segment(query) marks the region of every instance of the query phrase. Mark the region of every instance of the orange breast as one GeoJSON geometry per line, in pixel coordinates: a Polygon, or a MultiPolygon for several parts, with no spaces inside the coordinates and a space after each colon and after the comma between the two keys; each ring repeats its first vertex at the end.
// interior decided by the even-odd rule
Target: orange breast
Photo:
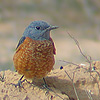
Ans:
{"type": "Polygon", "coordinates": [[[16,69],[18,73],[23,75],[27,78],[31,78],[30,79],[37,77],[35,78],[41,78],[45,77],[48,73],[49,72],[50,72],[53,67],[54,63],[55,63],[54,58],[54,50],[55,50],[53,42],[49,40],[42,40],[44,41],[37,40],[33,40],[28,37],[24,40],[24,41],[17,49],[15,53],[13,58],[15,69],[16,69]]]}

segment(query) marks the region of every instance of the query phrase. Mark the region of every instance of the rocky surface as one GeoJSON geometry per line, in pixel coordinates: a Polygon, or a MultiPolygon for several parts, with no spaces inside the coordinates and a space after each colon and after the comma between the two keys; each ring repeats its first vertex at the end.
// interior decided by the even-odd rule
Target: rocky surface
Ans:
{"type": "MultiPolygon", "coordinates": [[[[22,83],[23,87],[24,88],[19,88],[14,86],[13,84],[16,84],[21,76],[16,72],[15,72],[8,70],[4,72],[5,73],[4,78],[4,82],[0,81],[0,100],[77,100],[77,99],[74,88],[73,87],[72,81],[73,81],[79,99],[82,100],[99,100],[100,96],[99,95],[100,89],[99,85],[100,85],[99,75],[100,71],[100,63],[98,60],[97,62],[93,62],[92,66],[95,67],[95,71],[93,68],[93,73],[92,71],[90,75],[89,69],[89,65],[87,64],[80,64],[79,66],[71,65],[64,66],[62,69],[56,69],[50,72],[46,78],[45,78],[50,90],[46,89],[43,85],[43,80],[36,80],[35,78],[34,83],[35,85],[30,84],[32,80],[28,80],[22,83]],[[73,76],[74,74],[74,78],[73,76]]],[[[2,77],[3,73],[3,71],[1,72],[0,73],[0,77],[2,77]]]]}

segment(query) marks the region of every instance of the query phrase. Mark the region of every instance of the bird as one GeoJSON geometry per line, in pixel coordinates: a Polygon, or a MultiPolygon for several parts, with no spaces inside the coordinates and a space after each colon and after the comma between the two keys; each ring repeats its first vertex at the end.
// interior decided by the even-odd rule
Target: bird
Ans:
{"type": "Polygon", "coordinates": [[[55,26],[51,25],[48,23],[44,21],[40,20],[36,21],[34,21],[30,23],[28,27],[27,27],[22,35],[22,37],[20,39],[16,48],[16,50],[14,54],[13,59],[14,66],[17,72],[23,76],[19,79],[18,84],[14,85],[17,86],[21,86],[21,81],[24,76],[27,79],[32,79],[36,78],[39,79],[43,79],[46,86],[45,76],[46,77],[48,73],[52,70],[55,63],[55,60],[54,55],[56,55],[56,50],[55,45],[52,38],[51,39],[50,31],[54,29],[57,29],[58,27],[59,26],[55,26]]]}

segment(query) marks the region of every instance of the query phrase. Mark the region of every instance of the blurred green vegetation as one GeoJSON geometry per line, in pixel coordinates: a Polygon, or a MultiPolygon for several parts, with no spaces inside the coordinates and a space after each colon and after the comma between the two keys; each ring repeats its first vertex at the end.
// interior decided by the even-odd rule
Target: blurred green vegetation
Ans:
{"type": "Polygon", "coordinates": [[[12,58],[15,48],[14,50],[17,41],[22,34],[25,28],[26,27],[27,27],[30,22],[36,20],[44,20],[52,24],[57,25],[60,27],[59,31],[57,35],[53,35],[57,38],[61,37],[64,38],[61,40],[65,39],[65,35],[63,36],[61,36],[61,32],[63,29],[65,33],[65,31],[70,31],[79,37],[83,39],[85,38],[86,39],[96,40],[96,41],[100,40],[100,1],[98,0],[7,0],[0,0],[0,39],[6,41],[1,43],[1,55],[0,64],[2,68],[0,69],[6,69],[5,66],[7,66],[11,67],[12,63],[12,58]],[[2,50],[5,51],[6,56],[5,57],[1,57],[5,55],[3,55],[2,50]],[[8,56],[8,60],[1,60],[7,58],[8,56]]]}
{"type": "Polygon", "coordinates": [[[88,33],[88,37],[98,39],[100,38],[100,36],[98,32],[100,31],[98,27],[100,24],[100,17],[99,19],[100,13],[100,6],[99,0],[64,0],[27,0],[29,1],[25,0],[11,0],[7,1],[5,0],[1,0],[0,3],[0,21],[8,21],[10,20],[17,21],[17,22],[24,19],[26,20],[30,19],[31,20],[38,20],[42,19],[44,20],[51,21],[54,25],[55,23],[58,25],[63,28],[65,28],[78,30],[83,32],[80,33],[82,37],[85,37],[86,35],[86,38],[88,33]],[[92,30],[92,31],[91,32],[88,30],[92,30]],[[95,29],[93,30],[91,29],[95,29]]]}

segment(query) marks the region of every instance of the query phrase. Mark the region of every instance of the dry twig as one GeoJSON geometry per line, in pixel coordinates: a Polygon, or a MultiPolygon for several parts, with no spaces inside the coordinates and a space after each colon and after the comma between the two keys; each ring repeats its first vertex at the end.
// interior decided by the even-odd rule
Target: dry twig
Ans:
{"type": "Polygon", "coordinates": [[[90,66],[89,70],[91,75],[92,65],[92,60],[91,56],[86,56],[83,52],[77,39],[72,36],[69,32],[67,32],[70,37],[75,41],[76,45],[78,48],[81,54],[86,60],[89,64],[90,66]]]}
{"type": "MultiPolygon", "coordinates": [[[[82,69],[85,69],[87,72],[90,72],[90,78],[91,76],[94,80],[95,79],[92,75],[91,73],[94,72],[99,76],[99,80],[100,80],[100,76],[99,72],[95,71],[95,68],[93,71],[92,60],[91,56],[88,56],[84,54],[77,39],[72,36],[69,32],[67,32],[69,36],[73,39],[76,44],[77,48],[78,47],[80,54],[87,60],[85,61],[89,63],[89,69],[84,68],[82,69]],[[87,70],[88,70],[89,71],[87,71],[87,70]]],[[[75,94],[77,98],[77,100],[79,100],[79,99],[75,86],[73,80],[74,82],[74,74],[76,73],[73,73],[73,78],[71,78],[67,72],[67,71],[64,70],[65,72],[72,82],[75,93],[75,94]]],[[[79,65],[75,63],[62,60],[58,60],[69,64],[71,64],[77,66],[80,68],[80,65],[79,65]]],[[[86,92],[87,95],[90,100],[93,100],[93,98],[91,94],[86,92]]],[[[99,82],[96,80],[96,82],[98,86],[98,96],[100,93],[99,82]]],[[[62,69],[63,69],[63,67],[59,68],[62,69]]]]}
{"type": "MultiPolygon", "coordinates": [[[[74,90],[77,100],[80,100],[76,89],[75,86],[74,82],[75,70],[73,73],[73,77],[71,78],[69,74],[68,74],[66,70],[64,70],[64,71],[71,81],[73,86],[74,90]]],[[[63,66],[61,66],[60,69],[63,69],[63,66]]]]}
{"type": "MultiPolygon", "coordinates": [[[[96,72],[99,77],[100,80],[100,74],[96,71],[91,69],[93,68],[92,64],[92,60],[91,56],[88,56],[84,54],[77,39],[72,36],[69,32],[67,32],[70,37],[74,40],[81,54],[86,60],[89,64],[89,69],[90,75],[93,79],[94,78],[91,73],[92,72],[96,72]]],[[[97,80],[98,90],[98,96],[100,94],[100,90],[98,81],[97,80]]],[[[73,63],[72,62],[72,64],[73,64],[73,63]]]]}

